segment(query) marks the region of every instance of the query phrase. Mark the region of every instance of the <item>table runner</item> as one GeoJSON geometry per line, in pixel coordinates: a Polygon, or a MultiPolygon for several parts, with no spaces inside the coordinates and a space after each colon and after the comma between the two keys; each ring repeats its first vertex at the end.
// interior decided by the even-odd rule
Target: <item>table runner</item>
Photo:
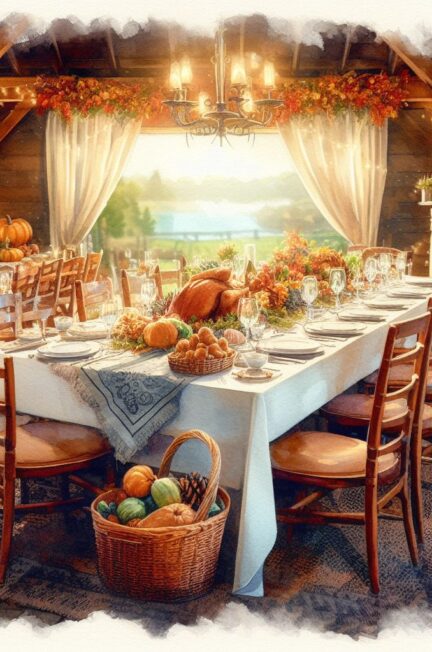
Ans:
{"type": "Polygon", "coordinates": [[[168,364],[166,354],[159,351],[153,351],[138,356],[128,352],[110,352],[94,359],[71,363],[51,363],[50,367],[54,373],[67,380],[82,399],[95,410],[101,427],[115,451],[116,458],[124,463],[130,461],[134,454],[145,446],[149,438],[175,417],[179,410],[180,395],[184,387],[190,383],[193,377],[178,376],[172,372],[168,364]]]}

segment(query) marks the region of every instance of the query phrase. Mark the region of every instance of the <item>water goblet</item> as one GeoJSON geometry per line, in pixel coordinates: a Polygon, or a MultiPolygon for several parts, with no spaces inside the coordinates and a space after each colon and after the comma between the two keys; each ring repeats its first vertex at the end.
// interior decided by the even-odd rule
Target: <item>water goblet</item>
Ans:
{"type": "Polygon", "coordinates": [[[360,270],[356,269],[353,275],[351,283],[356,292],[355,297],[353,301],[354,303],[358,304],[362,303],[359,292],[363,287],[363,279],[360,270]]]}
{"type": "Polygon", "coordinates": [[[364,266],[364,274],[368,282],[369,288],[369,293],[372,294],[372,285],[376,278],[378,270],[377,267],[377,261],[374,257],[370,257],[366,259],[364,266]]]}
{"type": "Polygon", "coordinates": [[[52,313],[52,306],[47,304],[43,304],[43,298],[38,296],[35,300],[35,309],[38,315],[39,320],[41,325],[41,336],[43,341],[46,342],[46,323],[48,319],[52,313]]]}
{"type": "Polygon", "coordinates": [[[267,325],[265,321],[260,321],[251,325],[250,328],[251,338],[255,345],[255,351],[259,347],[259,343],[263,335],[267,325]]]}
{"type": "Polygon", "coordinates": [[[335,295],[335,312],[339,312],[340,308],[341,308],[340,297],[341,292],[345,289],[346,285],[346,276],[344,268],[331,268],[329,276],[329,284],[331,289],[335,295]]]}
{"type": "Polygon", "coordinates": [[[241,256],[237,255],[235,255],[233,259],[233,272],[236,279],[236,280],[240,280],[244,272],[245,266],[245,258],[241,256]]]}
{"type": "Polygon", "coordinates": [[[252,325],[256,324],[259,320],[260,309],[257,300],[253,297],[242,297],[239,302],[238,313],[239,319],[245,329],[246,335],[246,342],[243,350],[250,350],[250,329],[252,325]]]}
{"type": "Polygon", "coordinates": [[[407,257],[407,252],[403,251],[404,252],[399,252],[395,257],[395,267],[397,271],[398,275],[399,281],[403,282],[403,278],[406,271],[407,257]]]}
{"type": "Polygon", "coordinates": [[[318,296],[318,285],[317,280],[315,276],[305,276],[302,281],[301,290],[301,296],[307,307],[306,320],[307,322],[312,320],[312,306],[314,302],[318,296]]]}
{"type": "Polygon", "coordinates": [[[144,314],[148,314],[151,308],[152,303],[155,301],[157,294],[157,289],[156,284],[154,279],[147,278],[143,280],[141,285],[140,296],[140,305],[142,306],[142,310],[144,314]]]}
{"type": "Polygon", "coordinates": [[[118,303],[115,299],[110,299],[102,303],[101,309],[101,313],[100,317],[104,323],[106,327],[107,331],[107,339],[109,340],[111,337],[112,328],[117,320],[119,312],[119,308],[118,303]]]}
{"type": "Polygon", "coordinates": [[[391,267],[391,258],[390,254],[386,253],[382,253],[378,255],[378,265],[381,276],[381,284],[384,289],[388,283],[388,277],[391,267]]]}

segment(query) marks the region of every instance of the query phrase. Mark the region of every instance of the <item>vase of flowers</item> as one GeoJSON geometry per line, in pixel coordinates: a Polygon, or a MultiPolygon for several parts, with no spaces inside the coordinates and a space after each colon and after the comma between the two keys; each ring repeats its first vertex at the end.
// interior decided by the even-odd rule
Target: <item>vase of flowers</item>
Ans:
{"type": "Polygon", "coordinates": [[[421,204],[432,204],[432,174],[427,174],[429,175],[425,175],[418,180],[415,186],[417,189],[421,191],[421,204]]]}

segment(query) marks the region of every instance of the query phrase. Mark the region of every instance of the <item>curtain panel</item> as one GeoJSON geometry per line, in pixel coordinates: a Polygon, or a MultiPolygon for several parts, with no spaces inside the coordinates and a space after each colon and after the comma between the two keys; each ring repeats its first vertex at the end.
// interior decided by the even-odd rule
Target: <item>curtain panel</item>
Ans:
{"type": "Polygon", "coordinates": [[[308,118],[295,117],[279,128],[296,170],[313,202],[332,227],[352,244],[376,245],[382,201],[387,170],[387,121],[381,128],[371,124],[366,114],[360,118],[350,112],[332,119],[321,113],[308,118]]]}
{"type": "Polygon", "coordinates": [[[50,232],[51,244],[62,249],[76,249],[88,234],[106,205],[122,174],[129,153],[139,133],[141,124],[140,120],[126,120],[121,122],[101,113],[94,116],[83,118],[74,115],[68,123],[54,112],[50,112],[47,123],[46,136],[47,179],[50,216],[50,232]]]}

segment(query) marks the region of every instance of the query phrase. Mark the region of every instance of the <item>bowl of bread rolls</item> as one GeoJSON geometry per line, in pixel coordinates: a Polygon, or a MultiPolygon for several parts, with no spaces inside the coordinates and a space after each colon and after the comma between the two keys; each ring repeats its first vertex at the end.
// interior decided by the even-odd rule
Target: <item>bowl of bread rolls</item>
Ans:
{"type": "Polygon", "coordinates": [[[204,375],[219,372],[230,368],[233,364],[235,355],[235,351],[230,347],[226,337],[217,338],[209,327],[202,327],[199,331],[187,339],[180,339],[177,343],[174,351],[168,355],[168,361],[171,369],[176,372],[195,375],[204,375]]]}

